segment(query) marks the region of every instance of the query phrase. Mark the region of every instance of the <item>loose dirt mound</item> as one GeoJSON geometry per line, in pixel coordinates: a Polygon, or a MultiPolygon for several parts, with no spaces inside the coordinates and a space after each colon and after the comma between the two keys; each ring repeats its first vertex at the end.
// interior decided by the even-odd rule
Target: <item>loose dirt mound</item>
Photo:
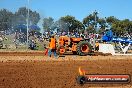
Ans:
{"type": "Polygon", "coordinates": [[[80,66],[85,70],[87,74],[128,74],[132,75],[132,57],[126,57],[119,56],[121,57],[110,56],[108,57],[104,56],[94,57],[90,56],[86,57],[76,57],[76,59],[72,59],[70,58],[71,56],[66,57],[66,60],[60,59],[59,57],[59,60],[50,60],[46,61],[47,58],[41,57],[34,57],[29,56],[21,57],[23,56],[16,57],[12,56],[8,57],[4,56],[0,56],[0,58],[2,58],[9,59],[5,62],[1,62],[3,61],[1,59],[0,66],[0,88],[81,88],[92,88],[107,87],[112,88],[110,87],[119,88],[131,88],[132,84],[132,83],[128,84],[87,84],[83,86],[79,86],[76,82],[75,78],[77,77],[78,73],[78,67],[80,66]],[[18,60],[15,59],[19,58],[18,59],[18,60]],[[38,60],[40,59],[41,61],[38,60]]]}

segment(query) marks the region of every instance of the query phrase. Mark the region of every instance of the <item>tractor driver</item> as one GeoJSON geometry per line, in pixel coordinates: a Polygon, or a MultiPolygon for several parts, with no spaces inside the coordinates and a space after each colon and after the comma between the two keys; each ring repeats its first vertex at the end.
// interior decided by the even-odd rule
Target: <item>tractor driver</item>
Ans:
{"type": "Polygon", "coordinates": [[[55,58],[57,58],[56,49],[56,42],[55,35],[52,35],[50,40],[49,41],[49,46],[48,55],[50,58],[53,51],[55,58]]]}

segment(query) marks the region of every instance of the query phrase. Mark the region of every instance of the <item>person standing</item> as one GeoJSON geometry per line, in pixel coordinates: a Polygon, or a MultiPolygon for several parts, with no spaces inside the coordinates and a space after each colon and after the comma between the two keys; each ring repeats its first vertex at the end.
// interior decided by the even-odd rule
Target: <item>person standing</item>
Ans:
{"type": "Polygon", "coordinates": [[[56,51],[56,42],[55,35],[52,35],[50,40],[49,41],[49,47],[48,52],[48,56],[51,57],[53,51],[54,54],[54,57],[57,58],[58,58],[56,51]]]}
{"type": "Polygon", "coordinates": [[[96,41],[95,46],[95,51],[99,51],[99,43],[100,42],[96,41]]]}

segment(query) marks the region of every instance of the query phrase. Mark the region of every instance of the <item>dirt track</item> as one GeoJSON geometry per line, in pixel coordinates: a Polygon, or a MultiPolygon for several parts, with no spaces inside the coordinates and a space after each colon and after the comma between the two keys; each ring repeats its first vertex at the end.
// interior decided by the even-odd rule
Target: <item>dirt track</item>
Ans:
{"type": "Polygon", "coordinates": [[[25,51],[17,52],[18,51],[14,52],[9,51],[11,52],[7,51],[5,52],[4,50],[4,52],[0,52],[0,56],[44,56],[44,52],[42,51],[25,51]]]}
{"type": "Polygon", "coordinates": [[[106,87],[111,88],[111,87],[118,88],[132,88],[132,83],[128,84],[87,84],[83,86],[79,86],[76,82],[75,78],[77,77],[78,73],[78,67],[80,66],[85,70],[87,74],[128,74],[132,75],[132,56],[87,56],[83,57],[71,56],[67,56],[64,58],[62,57],[57,60],[53,59],[55,58],[49,59],[45,56],[0,56],[0,88],[89,88],[87,87],[92,88],[106,87]]]}

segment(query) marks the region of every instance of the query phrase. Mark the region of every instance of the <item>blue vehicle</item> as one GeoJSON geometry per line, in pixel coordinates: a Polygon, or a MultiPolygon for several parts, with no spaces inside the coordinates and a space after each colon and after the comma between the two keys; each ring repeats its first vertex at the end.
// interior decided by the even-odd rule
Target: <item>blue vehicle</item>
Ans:
{"type": "Polygon", "coordinates": [[[120,48],[123,52],[125,54],[129,48],[132,44],[132,39],[127,38],[123,38],[115,37],[114,38],[112,30],[107,30],[103,37],[102,36],[102,41],[105,42],[110,42],[108,43],[114,42],[116,47],[117,47],[116,44],[117,42],[120,48]]]}
{"type": "Polygon", "coordinates": [[[126,43],[130,44],[128,43],[132,44],[132,40],[127,38],[122,38],[114,37],[113,34],[112,30],[107,30],[103,37],[102,36],[102,41],[105,42],[115,42],[126,43]]]}

